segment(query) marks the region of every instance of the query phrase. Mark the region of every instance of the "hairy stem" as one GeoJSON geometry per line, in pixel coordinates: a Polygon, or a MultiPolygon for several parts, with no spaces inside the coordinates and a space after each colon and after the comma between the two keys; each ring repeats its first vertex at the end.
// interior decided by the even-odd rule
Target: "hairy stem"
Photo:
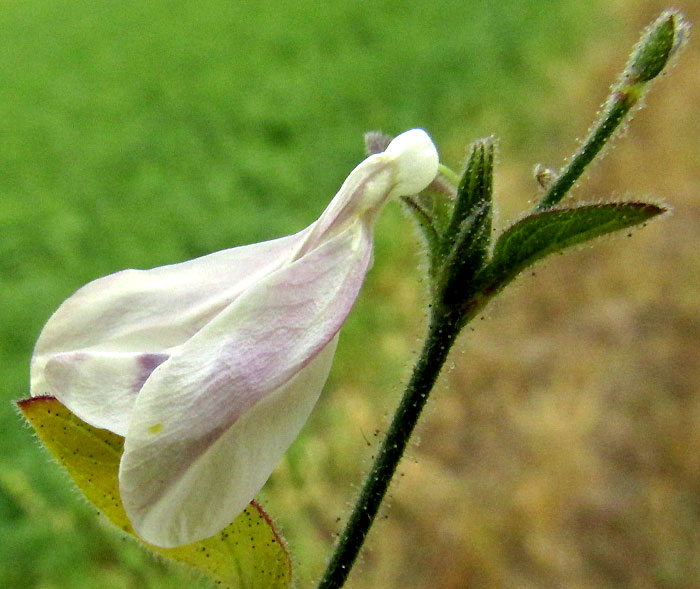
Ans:
{"type": "Polygon", "coordinates": [[[582,146],[572,158],[567,166],[563,168],[556,179],[549,187],[546,193],[537,206],[537,210],[543,210],[555,205],[562,199],[580,177],[587,167],[600,152],[633,107],[637,100],[631,100],[628,95],[621,92],[613,96],[605,113],[582,146]]]}
{"type": "Polygon", "coordinates": [[[318,585],[319,589],[335,589],[343,586],[374,520],[426,402],[459,331],[458,322],[452,319],[451,314],[438,312],[433,315],[426,340],[409,382],[370,472],[366,479],[362,490],[323,577],[318,585]]]}

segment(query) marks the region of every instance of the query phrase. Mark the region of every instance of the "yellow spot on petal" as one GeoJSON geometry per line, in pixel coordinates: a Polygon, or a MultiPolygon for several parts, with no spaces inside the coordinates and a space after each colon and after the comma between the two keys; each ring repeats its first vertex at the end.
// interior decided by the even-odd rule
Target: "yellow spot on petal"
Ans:
{"type": "Polygon", "coordinates": [[[148,428],[149,433],[154,434],[156,434],[160,432],[163,428],[163,424],[161,423],[156,423],[158,424],[153,425],[148,428]]]}

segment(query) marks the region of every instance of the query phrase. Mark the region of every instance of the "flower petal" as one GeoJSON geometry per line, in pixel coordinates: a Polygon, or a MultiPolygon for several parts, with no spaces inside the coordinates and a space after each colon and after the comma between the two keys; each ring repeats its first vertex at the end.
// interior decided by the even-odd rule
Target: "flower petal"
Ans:
{"type": "Polygon", "coordinates": [[[69,352],[52,356],[46,364],[43,374],[45,378],[45,394],[53,396],[86,422],[96,427],[107,429],[121,436],[126,436],[131,417],[132,409],[139,391],[154,369],[169,358],[167,354],[157,353],[129,354],[97,352],[69,352]]]}
{"type": "Polygon", "coordinates": [[[393,196],[406,196],[416,194],[426,188],[434,179],[438,173],[439,157],[435,146],[427,133],[422,129],[412,129],[401,134],[391,141],[384,153],[383,156],[395,162],[397,168],[393,196]]]}
{"type": "Polygon", "coordinates": [[[55,354],[83,350],[135,353],[166,349],[183,343],[247,288],[285,263],[305,237],[308,229],[297,234],[270,241],[225,250],[182,263],[146,270],[126,270],[95,280],[80,289],[62,304],[45,325],[35,347],[31,369],[31,395],[45,394],[44,367],[49,358],[55,354]]]}
{"type": "MultiPolygon", "coordinates": [[[[173,547],[194,542],[213,535],[230,523],[248,504],[261,488],[308,418],[328,376],[337,342],[337,335],[309,364],[284,385],[264,398],[240,416],[232,426],[222,432],[212,432],[206,439],[181,441],[178,434],[159,439],[158,435],[136,426],[130,432],[120,470],[121,497],[136,532],[145,540],[158,546],[173,547]],[[164,477],[169,481],[166,487],[160,487],[164,477]]],[[[135,421],[148,423],[149,418],[138,413],[135,421]]]]}
{"type": "MultiPolygon", "coordinates": [[[[181,501],[190,493],[200,493],[186,472],[217,443],[218,439],[264,398],[285,385],[323,350],[335,336],[355,301],[371,259],[371,236],[359,221],[348,229],[291,264],[272,274],[247,291],[153,372],[137,399],[130,428],[127,434],[121,472],[122,498],[128,515],[138,531],[144,521],[149,520],[146,540],[155,542],[155,529],[160,526],[174,535],[168,542],[188,542],[200,539],[187,534],[188,530],[165,519],[165,512],[157,507],[164,500],[172,512],[169,518],[179,518],[172,496],[181,501]]],[[[252,473],[231,471],[245,491],[230,505],[246,505],[272,470],[266,466],[266,472],[256,471],[253,487],[244,481],[252,473]]],[[[234,490],[235,484],[226,482],[228,474],[215,469],[212,480],[202,479],[198,486],[223,485],[234,490]]],[[[275,422],[265,425],[263,419],[258,439],[276,439],[275,422]]],[[[278,459],[277,455],[259,464],[272,465],[278,459]]],[[[257,452],[253,447],[230,452],[257,452]]],[[[221,497],[218,502],[229,506],[229,499],[221,497]]],[[[188,513],[183,517],[197,519],[196,514],[188,513]]],[[[226,512],[226,517],[235,516],[235,512],[226,512]]],[[[241,444],[248,446],[253,443],[243,440],[241,444]]],[[[258,468],[241,465],[241,469],[258,468]]]]}
{"type": "Polygon", "coordinates": [[[370,227],[378,212],[390,198],[415,194],[426,188],[438,173],[439,157],[435,146],[426,132],[421,129],[412,129],[401,134],[391,141],[385,152],[371,155],[352,170],[336,195],[315,224],[297,255],[303,254],[334,234],[343,230],[357,218],[361,216],[370,227]]]}

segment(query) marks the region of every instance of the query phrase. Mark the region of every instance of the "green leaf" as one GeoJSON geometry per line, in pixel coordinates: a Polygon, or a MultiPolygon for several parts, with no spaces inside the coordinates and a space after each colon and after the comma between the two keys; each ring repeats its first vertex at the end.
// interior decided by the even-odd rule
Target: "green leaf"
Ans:
{"type": "Polygon", "coordinates": [[[118,469],[123,447],[123,438],[108,431],[90,426],[73,414],[55,398],[43,396],[20,401],[16,403],[23,415],[32,426],[43,444],[66,470],[89,501],[96,507],[117,527],[138,539],[144,546],[161,555],[191,566],[209,577],[219,586],[231,589],[288,588],[291,584],[291,563],[289,553],[268,516],[257,503],[253,502],[226,528],[214,536],[199,542],[175,548],[161,548],[146,543],[137,537],[126,515],[119,496],[118,469]]]}
{"type": "Polygon", "coordinates": [[[548,255],[612,232],[641,224],[668,210],[655,204],[636,202],[585,205],[574,208],[552,209],[531,214],[517,222],[502,233],[495,246],[491,260],[484,272],[499,290],[522,270],[548,255]]]}

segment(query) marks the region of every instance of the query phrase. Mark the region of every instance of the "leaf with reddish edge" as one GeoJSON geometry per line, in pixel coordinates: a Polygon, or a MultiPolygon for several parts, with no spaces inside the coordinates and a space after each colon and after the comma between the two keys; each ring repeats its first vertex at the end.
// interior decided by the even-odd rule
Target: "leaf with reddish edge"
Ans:
{"type": "MultiPolygon", "coordinates": [[[[123,447],[124,438],[106,430],[93,427],[82,421],[52,396],[39,396],[17,402],[19,410],[34,429],[43,444],[66,470],[88,500],[121,530],[137,538],[123,508],[119,495],[118,469],[123,447]]],[[[287,588],[291,586],[291,559],[284,543],[275,529],[271,520],[257,502],[253,501],[229,526],[217,534],[202,541],[174,548],[160,548],[139,540],[144,546],[161,555],[191,566],[210,578],[219,586],[232,589],[287,588]]]]}

